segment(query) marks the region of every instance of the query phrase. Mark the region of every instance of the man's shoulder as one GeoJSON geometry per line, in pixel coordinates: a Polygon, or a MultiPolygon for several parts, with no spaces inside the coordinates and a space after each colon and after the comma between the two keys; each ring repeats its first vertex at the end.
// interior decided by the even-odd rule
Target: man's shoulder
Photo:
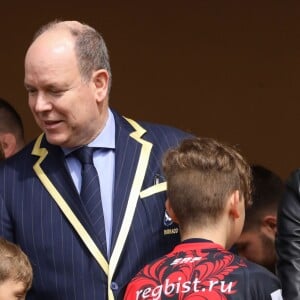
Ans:
{"type": "Polygon", "coordinates": [[[142,121],[138,124],[145,130],[145,132],[142,137],[145,140],[149,141],[153,146],[153,151],[158,151],[164,153],[168,149],[177,146],[183,139],[189,138],[193,136],[192,134],[188,132],[178,128],[166,125],[142,121]]]}
{"type": "Polygon", "coordinates": [[[250,286],[251,290],[255,293],[261,290],[271,294],[273,292],[281,289],[281,285],[278,277],[274,274],[262,266],[252,262],[248,261],[247,262],[247,268],[249,272],[250,286]]]}
{"type": "Polygon", "coordinates": [[[188,130],[181,129],[174,126],[166,125],[166,124],[150,122],[142,120],[139,120],[125,116],[121,116],[120,114],[113,110],[112,110],[117,125],[118,124],[122,124],[125,126],[129,125],[129,126],[134,128],[134,130],[136,125],[140,129],[146,130],[145,134],[156,136],[159,135],[159,136],[164,135],[185,136],[192,136],[192,132],[191,134],[188,130]]]}
{"type": "Polygon", "coordinates": [[[188,136],[192,136],[192,134],[187,131],[184,130],[176,127],[164,124],[154,123],[144,121],[140,121],[138,122],[149,134],[158,135],[156,134],[160,135],[167,134],[171,135],[188,136]]]}

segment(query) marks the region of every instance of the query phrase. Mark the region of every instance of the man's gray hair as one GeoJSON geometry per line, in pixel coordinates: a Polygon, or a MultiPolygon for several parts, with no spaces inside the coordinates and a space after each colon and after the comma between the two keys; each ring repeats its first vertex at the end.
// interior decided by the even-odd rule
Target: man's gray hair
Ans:
{"type": "Polygon", "coordinates": [[[94,70],[105,69],[109,75],[109,91],[111,87],[111,79],[112,77],[108,51],[104,40],[100,33],[90,26],[86,24],[73,21],[66,21],[54,20],[42,26],[35,34],[33,40],[34,41],[42,34],[47,31],[52,30],[59,28],[66,28],[71,34],[74,38],[75,42],[74,49],[75,47],[75,53],[78,61],[80,73],[84,81],[88,81],[91,77],[94,70]]]}

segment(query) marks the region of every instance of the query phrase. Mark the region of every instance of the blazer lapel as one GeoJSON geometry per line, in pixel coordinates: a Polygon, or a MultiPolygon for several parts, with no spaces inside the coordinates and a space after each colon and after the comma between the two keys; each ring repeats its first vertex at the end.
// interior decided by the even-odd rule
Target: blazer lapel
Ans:
{"type": "Polygon", "coordinates": [[[39,158],[33,167],[34,171],[41,182],[73,227],[105,273],[108,274],[108,263],[106,259],[106,248],[102,253],[99,247],[100,243],[85,215],[82,208],[79,196],[67,169],[65,165],[64,155],[60,148],[47,143],[42,134],[37,140],[32,151],[32,154],[38,156],[39,158]]]}
{"type": "MultiPolygon", "coordinates": [[[[60,147],[55,146],[48,143],[44,137],[41,143],[40,149],[44,149],[47,151],[47,155],[45,156],[43,161],[41,161],[40,166],[41,169],[62,196],[68,203],[73,210],[83,218],[84,217],[81,213],[81,209],[80,205],[79,196],[71,177],[69,173],[65,162],[64,155],[60,147]]],[[[45,187],[48,188],[48,186],[45,187]]]]}
{"type": "Polygon", "coordinates": [[[109,287],[124,246],[132,221],[146,172],[149,161],[152,145],[151,143],[143,139],[142,137],[146,131],[137,123],[129,119],[122,119],[117,115],[115,115],[116,125],[116,155],[115,168],[116,172],[115,183],[113,211],[113,218],[112,249],[109,266],[109,280],[108,285],[109,287]]]}
{"type": "Polygon", "coordinates": [[[123,126],[116,127],[116,142],[115,165],[115,181],[114,190],[113,213],[112,242],[111,249],[113,250],[120,230],[127,205],[127,203],[132,185],[137,167],[142,146],[143,145],[134,139],[129,135],[135,130],[128,123],[123,126]]]}

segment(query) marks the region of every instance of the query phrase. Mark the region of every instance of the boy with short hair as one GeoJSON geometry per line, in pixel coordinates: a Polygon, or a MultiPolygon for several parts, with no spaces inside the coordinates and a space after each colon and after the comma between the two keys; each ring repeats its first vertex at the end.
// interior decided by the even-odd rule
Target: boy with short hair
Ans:
{"type": "Polygon", "coordinates": [[[251,174],[250,167],[239,153],[233,148],[208,138],[192,138],[183,141],[178,147],[167,151],[163,161],[163,166],[168,186],[168,199],[166,203],[166,208],[173,221],[179,224],[182,242],[174,248],[172,252],[145,266],[133,279],[128,285],[125,296],[125,300],[140,299],[246,299],[256,300],[271,299],[282,299],[280,283],[276,276],[264,268],[242,258],[227,250],[233,245],[240,235],[243,226],[245,214],[245,207],[251,203],[251,174]]]}
{"type": "Polygon", "coordinates": [[[248,259],[265,267],[275,274],[276,274],[276,266],[277,258],[275,246],[275,239],[277,231],[277,220],[278,206],[283,195],[284,191],[284,182],[275,172],[261,165],[253,165],[251,166],[253,181],[253,204],[246,212],[244,228],[236,244],[239,255],[248,259]]]}
{"type": "Polygon", "coordinates": [[[20,247],[0,237],[0,300],[21,300],[25,299],[27,292],[31,286],[33,274],[31,265],[28,258],[25,254],[20,248],[20,247]]]}

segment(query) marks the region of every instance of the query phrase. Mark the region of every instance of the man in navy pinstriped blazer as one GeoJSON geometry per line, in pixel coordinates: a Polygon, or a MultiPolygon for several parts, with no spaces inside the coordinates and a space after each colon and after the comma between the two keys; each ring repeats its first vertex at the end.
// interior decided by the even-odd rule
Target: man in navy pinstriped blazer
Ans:
{"type": "Polygon", "coordinates": [[[166,184],[161,173],[160,160],[166,149],[175,145],[189,134],[170,127],[138,122],[123,117],[109,108],[108,103],[111,75],[106,47],[102,38],[93,28],[75,21],[55,21],[41,28],[34,38],[25,56],[25,86],[28,92],[29,105],[37,123],[43,132],[37,139],[28,145],[18,154],[2,163],[0,170],[0,235],[20,245],[29,257],[34,269],[34,282],[27,299],[71,299],[86,300],[122,299],[126,285],[141,267],[153,259],[169,252],[179,240],[178,228],[165,213],[165,196],[166,184]],[[91,223],[80,200],[81,166],[71,152],[84,145],[97,148],[93,158],[100,180],[106,241],[101,240],[91,223]]]}

